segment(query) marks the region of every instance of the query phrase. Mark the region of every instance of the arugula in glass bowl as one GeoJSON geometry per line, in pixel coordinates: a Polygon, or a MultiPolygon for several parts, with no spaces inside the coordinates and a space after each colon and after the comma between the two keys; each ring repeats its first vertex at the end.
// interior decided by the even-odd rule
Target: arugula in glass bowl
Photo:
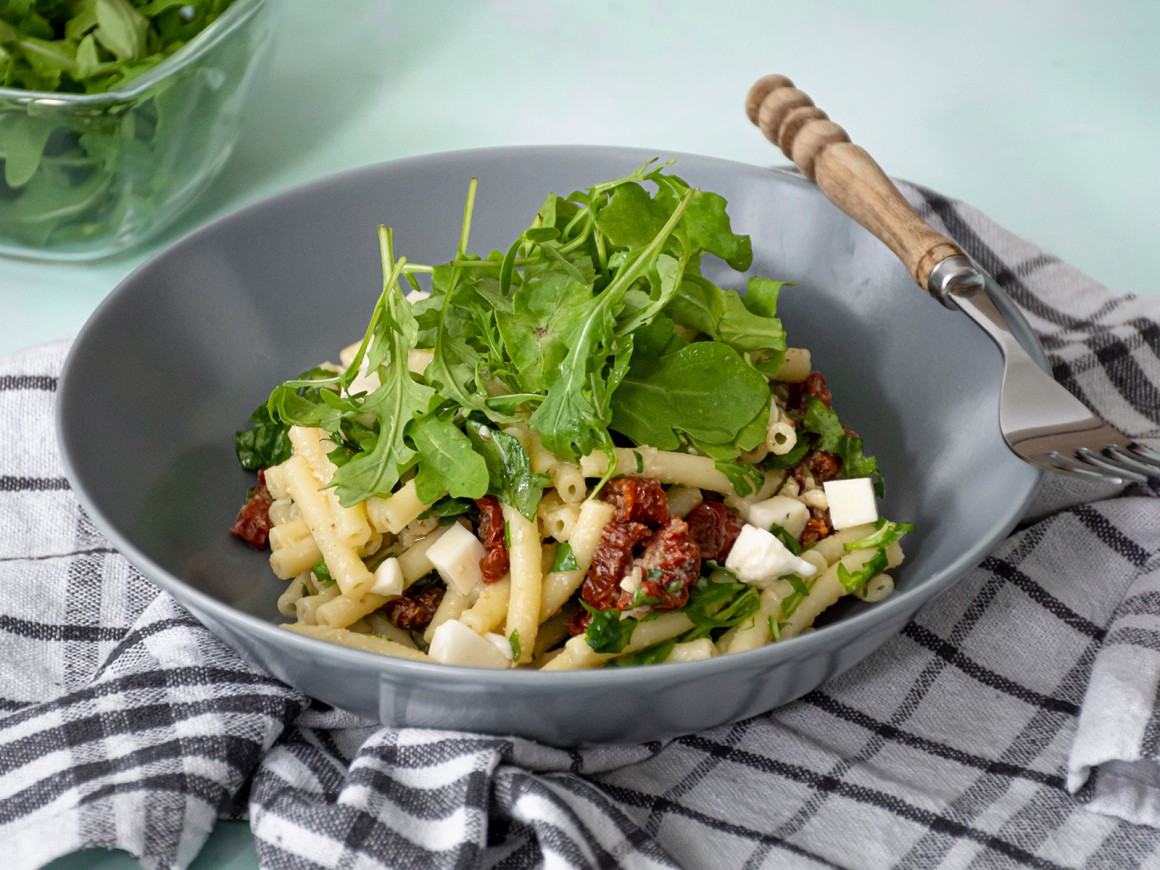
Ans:
{"type": "Polygon", "coordinates": [[[0,0],[0,253],[43,258],[90,259],[123,250],[166,227],[206,185],[228,157],[239,128],[239,104],[264,53],[263,0],[45,0],[0,0]]]}

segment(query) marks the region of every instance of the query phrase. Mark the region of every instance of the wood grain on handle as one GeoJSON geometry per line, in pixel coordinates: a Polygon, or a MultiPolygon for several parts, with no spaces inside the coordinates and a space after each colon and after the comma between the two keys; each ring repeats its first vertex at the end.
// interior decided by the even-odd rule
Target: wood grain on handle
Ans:
{"type": "Polygon", "coordinates": [[[835,123],[784,75],[770,75],[759,79],[750,89],[746,102],[747,117],[810,179],[814,180],[828,198],[887,245],[900,259],[921,288],[927,290],[931,272],[936,264],[947,257],[964,255],[959,247],[929,226],[918,214],[871,156],[861,147],[851,143],[844,129],[835,123]]]}

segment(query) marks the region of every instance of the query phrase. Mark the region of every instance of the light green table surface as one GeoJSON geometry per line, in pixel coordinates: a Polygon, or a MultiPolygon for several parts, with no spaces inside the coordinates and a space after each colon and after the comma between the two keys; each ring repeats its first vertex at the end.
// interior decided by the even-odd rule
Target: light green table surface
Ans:
{"type": "MultiPolygon", "coordinates": [[[[970,202],[1009,229],[1078,267],[1116,292],[1160,294],[1160,54],[1160,5],[1153,0],[1048,0],[949,2],[926,0],[833,0],[821,4],[778,0],[619,0],[487,0],[483,2],[348,0],[272,0],[280,22],[269,75],[253,96],[249,118],[232,161],[183,223],[149,250],[100,264],[71,266],[0,260],[0,353],[73,335],[101,300],[133,267],[183,231],[267,194],[337,171],[425,152],[526,143],[618,144],[713,155],[758,164],[786,163],[746,120],[742,105],[750,83],[768,72],[787,73],[891,173],[970,202]]],[[[222,824],[193,867],[232,870],[257,866],[245,825],[222,824]]],[[[136,867],[124,853],[89,851],[55,862],[53,869],[136,867]]]]}

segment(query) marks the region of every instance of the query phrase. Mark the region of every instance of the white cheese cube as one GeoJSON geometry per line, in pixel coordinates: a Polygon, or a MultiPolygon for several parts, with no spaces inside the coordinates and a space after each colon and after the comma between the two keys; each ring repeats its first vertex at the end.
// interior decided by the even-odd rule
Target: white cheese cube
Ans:
{"type": "MultiPolygon", "coordinates": [[[[511,664],[510,644],[508,644],[508,655],[505,656],[500,646],[488,636],[482,636],[457,619],[451,619],[442,623],[433,631],[427,654],[433,659],[445,664],[499,669],[508,668],[511,664]]],[[[500,637],[505,645],[507,640],[500,637]]]]}
{"type": "Polygon", "coordinates": [[[765,583],[785,574],[795,574],[805,577],[812,577],[816,572],[816,567],[791,553],[777,537],[768,531],[746,523],[742,528],[725,562],[725,567],[734,573],[742,582],[757,584],[765,583]]]}
{"type": "Polygon", "coordinates": [[[809,509],[804,503],[795,498],[780,495],[754,504],[749,507],[747,521],[758,528],[769,530],[773,524],[780,526],[796,539],[800,537],[810,516],[809,509]]]}
{"type": "Polygon", "coordinates": [[[476,536],[462,525],[452,524],[427,551],[427,557],[449,588],[463,595],[470,595],[473,589],[482,582],[482,573],[479,562],[485,556],[485,549],[476,536]]]}
{"type": "Polygon", "coordinates": [[[482,635],[484,639],[494,645],[509,664],[514,660],[514,653],[511,642],[508,638],[501,634],[494,632],[489,632],[482,635]]]}
{"type": "Polygon", "coordinates": [[[404,576],[398,559],[392,556],[384,560],[374,571],[374,583],[370,591],[375,594],[383,596],[400,596],[404,589],[404,576]]]}
{"type": "Polygon", "coordinates": [[[876,499],[871,479],[867,477],[842,480],[826,481],[823,486],[828,501],[831,523],[835,531],[874,522],[878,519],[876,499]]]}

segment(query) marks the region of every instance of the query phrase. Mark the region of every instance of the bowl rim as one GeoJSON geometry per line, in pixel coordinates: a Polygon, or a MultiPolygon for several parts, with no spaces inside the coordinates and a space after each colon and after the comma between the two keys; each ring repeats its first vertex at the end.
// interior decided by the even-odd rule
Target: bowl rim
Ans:
{"type": "Polygon", "coordinates": [[[160,82],[203,55],[255,16],[266,0],[234,0],[231,4],[211,23],[171,55],[146,72],[119,88],[99,93],[85,94],[0,87],[0,99],[9,100],[19,104],[51,109],[77,106],[90,108],[125,103],[139,97],[160,82]]]}
{"type": "MultiPolygon", "coordinates": [[[[847,641],[873,627],[904,616],[908,620],[921,607],[940,596],[980,562],[1018,524],[1039,489],[1046,473],[1028,464],[1026,488],[1002,512],[993,538],[978,542],[928,575],[921,585],[903,589],[868,608],[781,643],[698,661],[672,663],[660,668],[600,668],[584,670],[489,669],[408,660],[338,645],[283,629],[279,623],[246,612],[197,589],[156,562],[119,531],[98,505],[73,466],[66,415],[57,413],[53,424],[65,474],[79,503],[116,550],[155,585],[200,614],[241,627],[264,645],[274,640],[352,667],[369,668],[379,676],[413,674],[450,682],[469,680],[484,686],[509,685],[513,678],[529,688],[555,687],[560,690],[585,690],[639,681],[645,671],[655,686],[735,668],[740,659],[766,670],[774,663],[764,659],[805,659],[824,652],[843,636],[847,641]]],[[[414,164],[553,151],[563,160],[570,154],[624,155],[625,159],[649,158],[659,153],[674,159],[709,163],[737,171],[767,171],[781,183],[822,194],[814,184],[787,167],[771,167],[720,157],[666,149],[582,144],[533,144],[448,150],[408,156],[358,167],[316,178],[260,198],[210,220],[157,251],[118,283],[85,323],[69,350],[58,381],[57,404],[66,403],[70,390],[70,373],[90,341],[103,313],[119,296],[128,295],[141,276],[180,248],[196,244],[203,235],[209,235],[252,212],[276,208],[279,203],[310,194],[312,190],[414,164]]],[[[1043,369],[1047,365],[1045,352],[1022,312],[993,279],[987,281],[997,307],[1008,319],[1014,334],[1043,369]]]]}

